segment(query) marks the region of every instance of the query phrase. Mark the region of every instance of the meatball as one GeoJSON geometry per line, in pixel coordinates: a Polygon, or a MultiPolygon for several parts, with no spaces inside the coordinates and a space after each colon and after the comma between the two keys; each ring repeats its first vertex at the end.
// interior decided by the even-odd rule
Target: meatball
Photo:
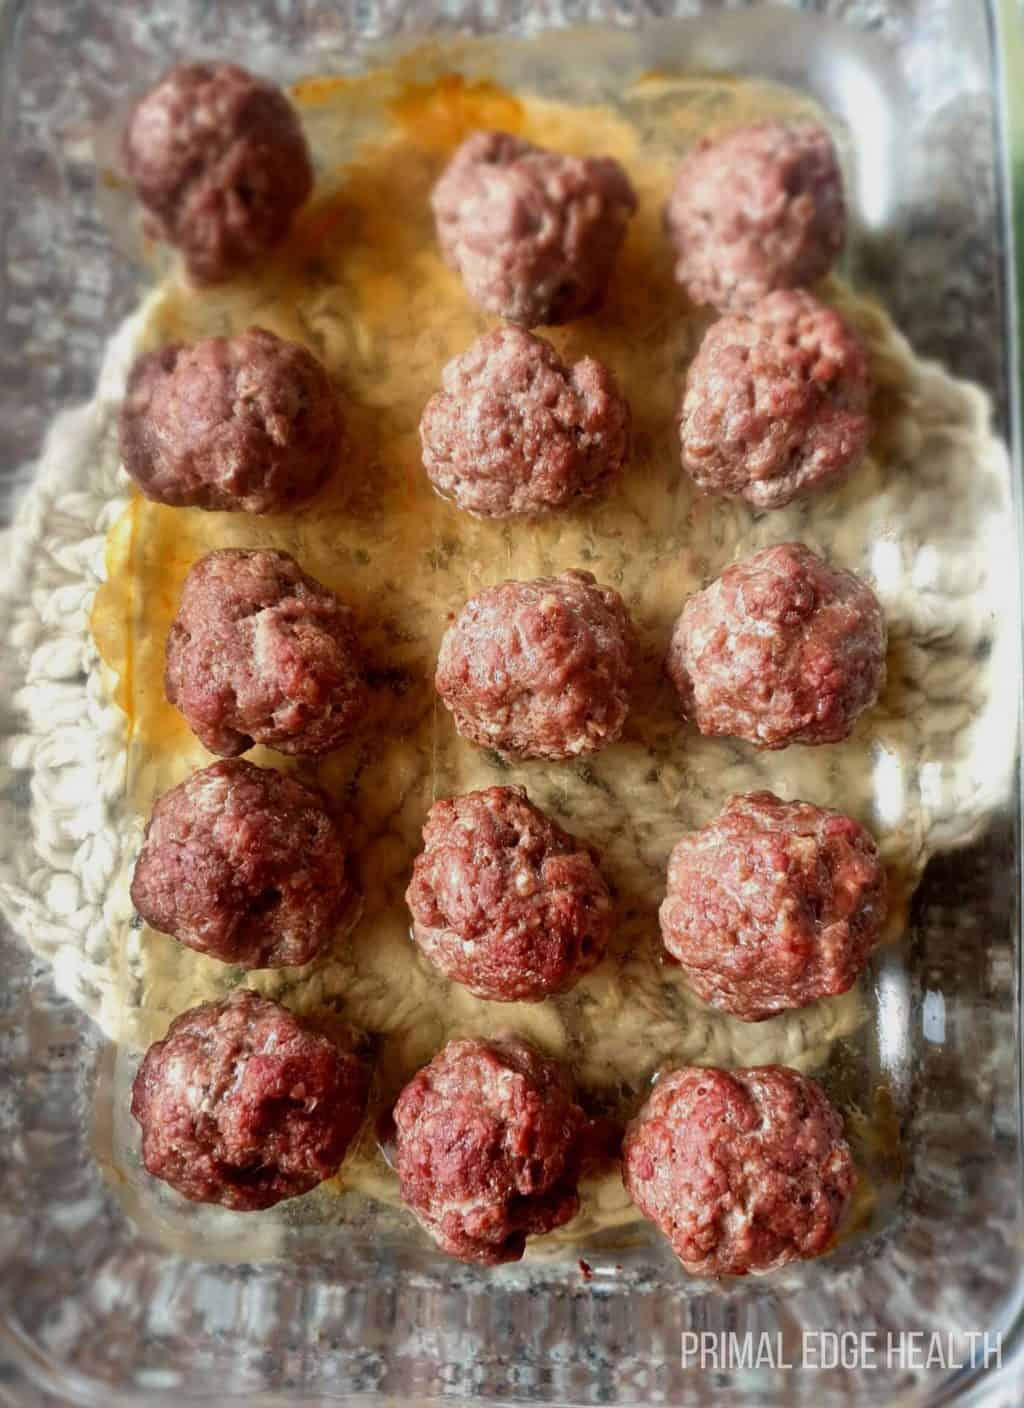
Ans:
{"type": "Polygon", "coordinates": [[[174,1019],[164,1039],[150,1046],[133,1083],[131,1112],[142,1128],[143,1163],[150,1174],[168,1183],[190,1201],[216,1203],[237,1211],[260,1210],[309,1191],[336,1172],[363,1119],[368,1083],[364,1062],[275,1003],[249,990],[238,990],[225,1000],[197,1006],[174,1019]]]}
{"type": "Polygon", "coordinates": [[[593,752],[618,740],[627,716],[635,650],[634,633],[621,597],[612,589],[597,585],[591,573],[570,570],[554,578],[502,582],[470,599],[442,638],[435,685],[461,736],[510,757],[564,759],[593,752]]]}
{"type": "Polygon", "coordinates": [[[687,1066],[663,1076],[627,1131],[623,1148],[625,1185],[634,1202],[663,1232],[683,1266],[690,1274],[714,1277],[769,1272],[797,1259],[811,1258],[827,1250],[848,1207],[857,1179],[852,1157],[843,1136],[843,1120],[816,1081],[784,1066],[764,1066],[731,1071],[687,1066]]]}
{"type": "Polygon", "coordinates": [[[801,544],[791,543],[762,550],[726,569],[716,581],[687,601],[674,629],[665,668],[680,697],[684,712],[705,735],[731,735],[766,749],[779,749],[794,743],[814,745],[838,742],[848,737],[858,716],[876,702],[885,679],[886,628],[880,604],[871,589],[851,572],[834,569],[801,544]]]}
{"type": "Polygon", "coordinates": [[[569,835],[529,801],[523,788],[495,787],[433,804],[424,829],[424,849],[417,858],[406,897],[414,922],[412,935],[428,958],[448,976],[478,996],[492,1001],[537,1001],[566,990],[601,961],[610,936],[613,905],[591,848],[569,835]]]}
{"type": "Polygon", "coordinates": [[[138,359],[131,371],[119,424],[123,465],[148,498],[171,505],[261,514],[283,512],[315,493],[335,466],[342,445],[342,419],[328,376],[317,360],[304,348],[256,327],[234,338],[210,338],[190,346],[171,344],[138,359]]]}
{"type": "Polygon", "coordinates": [[[443,388],[427,403],[420,426],[424,465],[436,490],[462,508],[487,518],[540,513],[601,493],[619,476],[628,452],[630,410],[609,370],[589,356],[567,368],[549,343],[510,325],[488,333],[443,370],[443,388]]]}
{"type": "Polygon", "coordinates": [[[165,684],[168,700],[179,708],[207,750],[223,756],[239,755],[258,742],[286,754],[316,756],[335,747],[349,735],[364,709],[366,694],[349,611],[330,590],[304,573],[289,554],[275,550],[216,550],[198,561],[186,576],[178,612],[167,639],[165,684]]]}
{"type": "Polygon", "coordinates": [[[667,894],[659,913],[665,947],[681,965],[691,986],[705,1001],[744,1020],[753,1022],[850,989],[880,938],[886,915],[886,881],[874,840],[862,826],[845,815],[804,802],[785,802],[766,792],[731,797],[720,815],[703,829],[682,836],[669,861],[667,894]]]}
{"type": "Polygon", "coordinates": [[[497,1040],[465,1039],[452,1041],[408,1083],[394,1107],[395,1161],[403,1199],[443,1251],[461,1260],[489,1265],[521,1259],[527,1236],[549,1232],[569,1221],[579,1209],[578,1185],[588,1121],[574,1099],[566,1070],[517,1038],[497,1040]]]}
{"type": "Polygon", "coordinates": [[[147,923],[199,952],[249,969],[306,964],[329,942],[350,900],[346,850],[340,831],[317,792],[282,774],[235,759],[211,764],[163,795],[155,804],[131,885],[132,903],[147,923]]]}
{"type": "Polygon", "coordinates": [[[694,302],[726,310],[747,309],[772,290],[809,285],[828,273],[845,243],[846,215],[842,175],[832,141],[823,127],[809,121],[790,124],[766,121],[698,142],[681,163],[665,213],[666,229],[676,253],[675,274],[694,302]]]}
{"type": "Polygon", "coordinates": [[[622,167],[611,158],[584,158],[543,150],[515,136],[499,132],[475,132],[460,145],[435,186],[431,199],[444,260],[460,273],[469,294],[483,309],[525,327],[568,322],[602,307],[611,270],[638,201],[622,167]]]}
{"type": "Polygon", "coordinates": [[[723,317],[709,329],[689,370],[679,419],[683,465],[702,491],[741,497],[758,510],[781,508],[796,498],[835,483],[863,459],[871,431],[867,358],[861,341],[837,313],[803,291],[782,291],[768,295],[749,312],[723,317]]]}
{"type": "Polygon", "coordinates": [[[235,65],[223,63],[186,63],[172,68],[134,108],[123,137],[122,152],[125,171],[148,215],[147,226],[154,236],[180,249],[190,278],[200,283],[215,283],[256,262],[284,238],[294,214],[312,192],[314,178],[309,152],[297,115],[280,89],[235,65]]]}

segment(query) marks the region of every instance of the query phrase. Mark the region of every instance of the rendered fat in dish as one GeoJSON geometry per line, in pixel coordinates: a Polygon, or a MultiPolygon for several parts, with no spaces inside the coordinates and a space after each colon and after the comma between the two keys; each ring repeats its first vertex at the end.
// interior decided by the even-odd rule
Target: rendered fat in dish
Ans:
{"type": "Polygon", "coordinates": [[[190,568],[167,642],[165,684],[168,700],[179,708],[205,747],[222,756],[237,756],[257,742],[287,754],[316,756],[335,748],[350,735],[365,709],[366,691],[349,609],[331,591],[305,573],[288,553],[269,550],[223,549],[208,554],[190,568]]]}
{"type": "Polygon", "coordinates": [[[325,948],[336,930],[351,899],[346,849],[340,830],[319,793],[288,776],[233,758],[205,767],[156,801],[134,873],[130,894],[135,907],[150,926],[211,957],[249,969],[307,964],[325,948]]]}
{"type": "Polygon", "coordinates": [[[766,1273],[796,1260],[815,1257],[828,1249],[846,1213],[858,1177],[843,1132],[843,1119],[816,1081],[786,1066],[762,1066],[727,1071],[711,1067],[686,1067],[663,1074],[635,1119],[628,1125],[623,1147],[623,1175],[628,1192],[643,1214],[659,1227],[685,1269],[692,1275],[716,1277],[766,1273]]]}
{"type": "Polygon", "coordinates": [[[441,388],[426,405],[420,427],[424,465],[439,494],[482,518],[540,514],[604,492],[619,476],[628,454],[630,410],[612,375],[601,363],[589,356],[567,367],[549,343],[516,327],[506,326],[486,334],[444,368],[441,388]]]}
{"type": "Polygon", "coordinates": [[[609,942],[613,904],[591,848],[565,832],[529,801],[523,788],[495,787],[434,803],[424,827],[424,847],[416,860],[406,898],[413,917],[413,937],[428,959],[452,979],[480,997],[494,1001],[538,1001],[569,988],[600,961],[609,942]]]}
{"type": "Polygon", "coordinates": [[[726,569],[719,578],[687,601],[675,625],[665,667],[679,695],[684,714],[706,735],[738,737],[764,749],[780,749],[795,743],[817,745],[838,742],[848,737],[859,715],[875,703],[885,680],[886,628],[880,604],[871,589],[852,573],[833,568],[800,543],[792,543],[764,549],[726,569]]]}
{"type": "Polygon", "coordinates": [[[701,491],[743,498],[755,509],[779,509],[799,497],[839,482],[864,458],[870,434],[868,367],[863,344],[839,315],[804,291],[781,291],[768,295],[747,312],[725,316],[710,327],[688,372],[680,416],[682,463],[701,491]]]}
{"type": "Polygon", "coordinates": [[[567,1223],[579,1209],[578,1182],[589,1121],[575,1101],[566,1069],[516,1037],[492,1041],[471,1038],[453,1040],[407,1084],[394,1107],[395,1159],[403,1199],[442,1250],[463,1261],[492,1265],[521,1259],[527,1236],[548,1232],[567,1223]]]}
{"type": "Polygon", "coordinates": [[[171,69],[134,107],[121,142],[124,168],[147,214],[147,227],[154,236],[181,250],[188,274],[196,283],[216,283],[260,262],[285,236],[294,214],[312,192],[314,179],[310,155],[297,115],[280,89],[236,65],[225,63],[185,63],[171,69]]]}
{"type": "Polygon", "coordinates": [[[767,791],[731,797],[720,814],[705,827],[682,836],[669,860],[667,893],[659,912],[665,946],[700,997],[719,1009],[747,1021],[757,1021],[850,989],[880,938],[886,915],[886,876],[873,838],[853,818],[804,802],[784,802],[767,791]]]}
{"type": "Polygon", "coordinates": [[[525,327],[566,323],[600,308],[629,220],[636,208],[636,195],[622,167],[614,159],[571,156],[539,148],[508,133],[480,131],[469,136],[455,152],[434,189],[431,202],[445,261],[460,274],[471,298],[487,311],[525,327]]]}
{"type": "Polygon", "coordinates": [[[833,143],[824,128],[812,122],[785,123],[765,121],[699,140],[682,161],[665,212],[665,226],[676,253],[675,275],[694,302],[726,311],[747,309],[771,291],[813,284],[830,270],[845,243],[846,213],[842,176],[833,143]]]}
{"type": "Polygon", "coordinates": [[[173,1020],[165,1038],[148,1049],[133,1084],[131,1109],[142,1130],[143,1163],[150,1174],[163,1180],[190,1201],[214,1203],[239,1211],[257,1211],[309,1191],[336,1172],[363,1119],[369,1079],[363,1061],[274,1002],[243,988],[222,1001],[200,1005],[173,1020]]]}
{"type": "Polygon", "coordinates": [[[190,346],[172,344],[141,356],[130,373],[120,420],[122,463],[149,499],[175,506],[262,514],[286,512],[317,492],[338,461],[343,439],[342,415],[324,367],[304,348],[254,326],[236,337],[205,339],[190,346]]]}
{"type": "Polygon", "coordinates": [[[627,717],[636,646],[633,630],[621,597],[612,589],[598,585],[590,573],[571,570],[552,578],[504,582],[486,589],[468,601],[441,641],[435,685],[461,736],[504,755],[559,760],[591,753],[618,740],[627,717]]]}

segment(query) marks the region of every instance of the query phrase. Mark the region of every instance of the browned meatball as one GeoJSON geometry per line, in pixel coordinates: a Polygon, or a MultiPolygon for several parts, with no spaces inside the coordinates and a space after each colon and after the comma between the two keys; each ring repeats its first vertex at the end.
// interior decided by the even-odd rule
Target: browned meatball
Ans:
{"type": "Polygon", "coordinates": [[[681,163],[665,213],[666,229],[677,253],[676,277],[694,301],[724,310],[746,309],[772,290],[810,285],[830,270],[845,243],[846,215],[842,175],[833,145],[826,131],[816,123],[766,121],[698,142],[681,163]]]}
{"type": "Polygon", "coordinates": [[[827,744],[848,738],[858,716],[876,702],[885,679],[886,628],[880,604],[871,589],[852,573],[832,568],[802,544],[792,543],[764,549],[726,569],[722,576],[687,601],[675,626],[665,667],[678,692],[685,713],[703,734],[735,736],[768,750],[796,744],[827,744]]]}
{"type": "Polygon", "coordinates": [[[237,756],[258,742],[286,754],[315,756],[333,749],[350,734],[364,709],[366,693],[349,610],[330,590],[304,573],[287,552],[256,550],[216,550],[198,561],[186,576],[178,612],[167,639],[165,684],[168,700],[179,708],[205,747],[222,756],[237,756]]]}
{"type": "Polygon", "coordinates": [[[206,767],[163,795],[155,805],[135,869],[131,890],[133,904],[148,924],[202,953],[249,969],[304,964],[315,958],[333,936],[350,898],[346,851],[339,828],[318,793],[285,775],[234,758],[206,767]]]}
{"type": "Polygon", "coordinates": [[[509,325],[486,334],[443,370],[443,388],[428,401],[420,425],[424,465],[437,491],[471,513],[492,517],[542,513],[603,492],[619,476],[628,452],[630,410],[609,370],[589,356],[568,368],[548,342],[509,325]]]}
{"type": "Polygon", "coordinates": [[[424,849],[417,858],[406,898],[414,919],[413,936],[428,958],[448,976],[478,996],[492,1001],[538,1001],[569,988],[601,960],[611,932],[612,902],[591,849],[561,829],[529,801],[523,788],[496,787],[435,803],[424,827],[424,849]]]}
{"type": "Polygon", "coordinates": [[[603,303],[611,271],[636,204],[635,194],[621,166],[611,158],[582,158],[540,149],[517,137],[502,132],[475,132],[456,150],[430,197],[442,250],[447,263],[460,273],[470,297],[488,311],[526,327],[564,323],[597,310],[603,303]]]}
{"type": "Polygon", "coordinates": [[[664,1075],[627,1131],[623,1149],[625,1186],[636,1205],[659,1226],[688,1273],[715,1277],[772,1271],[796,1259],[811,1258],[827,1250],[847,1209],[857,1178],[840,1115],[817,1083],[797,1071],[778,1065],[730,1071],[689,1066],[664,1075]]]}
{"type": "Polygon", "coordinates": [[[206,339],[190,346],[175,343],[139,357],[131,371],[120,419],[120,441],[123,464],[148,498],[171,505],[261,514],[283,512],[315,493],[337,463],[342,441],[342,417],[326,371],[306,349],[255,327],[236,337],[206,339]]]}
{"type": "Polygon", "coordinates": [[[165,1038],[149,1048],[133,1083],[131,1112],[142,1128],[143,1163],[150,1174],[168,1183],[190,1201],[216,1203],[238,1211],[260,1210],[309,1191],[336,1172],[363,1119],[369,1078],[363,1062],[274,1002],[241,989],[222,1001],[197,1006],[173,1020],[165,1038]]]}
{"type": "Polygon", "coordinates": [[[308,148],[296,113],[278,88],[235,65],[223,63],[185,63],[171,69],[134,108],[125,131],[122,148],[125,170],[148,214],[148,227],[156,237],[180,249],[190,276],[197,282],[216,282],[257,261],[284,238],[294,213],[311,194],[314,179],[308,148]]]}
{"type": "Polygon", "coordinates": [[[756,509],[779,509],[796,498],[837,482],[863,459],[870,435],[868,368],[863,343],[837,313],[803,291],[779,291],[756,303],[750,312],[723,317],[710,327],[688,372],[680,416],[682,463],[702,491],[742,497],[756,509]]]}
{"type": "Polygon", "coordinates": [[[463,1261],[492,1265],[521,1259],[527,1236],[549,1232],[569,1221],[579,1209],[578,1181],[588,1120],[575,1102],[566,1070],[517,1038],[497,1040],[466,1039],[451,1041],[403,1090],[394,1108],[396,1166],[403,1199],[443,1251],[463,1261]]]}
{"type": "Polygon", "coordinates": [[[803,802],[784,802],[766,791],[732,797],[718,817],[702,829],[682,836],[669,861],[667,893],[659,913],[665,947],[681,965],[691,986],[705,1001],[746,1021],[756,1021],[850,989],[880,938],[886,915],[886,876],[873,838],[853,818],[803,802]]]}
{"type": "Polygon", "coordinates": [[[436,676],[436,690],[452,714],[459,733],[477,744],[514,757],[563,759],[590,753],[618,740],[628,711],[635,648],[633,630],[621,597],[611,589],[597,585],[591,573],[570,570],[554,578],[504,582],[471,597],[442,639],[436,676]]]}

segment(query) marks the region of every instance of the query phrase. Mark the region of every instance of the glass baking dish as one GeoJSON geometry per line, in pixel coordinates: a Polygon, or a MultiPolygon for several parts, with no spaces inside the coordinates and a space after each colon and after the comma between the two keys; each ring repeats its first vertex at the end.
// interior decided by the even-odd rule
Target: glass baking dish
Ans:
{"type": "MultiPolygon", "coordinates": [[[[990,744],[1002,786],[969,838],[931,861],[914,900],[905,944],[873,967],[874,1021],[852,1055],[861,1081],[883,1077],[896,1157],[883,1214],[829,1258],[765,1280],[714,1285],[686,1279],[654,1237],[587,1244],[588,1277],[580,1275],[576,1249],[488,1274],[449,1263],[399,1234],[368,1236],[356,1220],[341,1239],[298,1225],[283,1258],[227,1232],[182,1256],[157,1207],[144,1206],[119,1161],[114,1098],[123,1074],[110,1046],[75,1004],[89,973],[37,957],[87,890],[82,818],[91,806],[117,806],[121,778],[111,775],[99,800],[47,780],[58,771],[36,755],[24,719],[39,680],[57,681],[70,730],[80,709],[103,710],[84,682],[82,652],[61,652],[58,614],[83,610],[75,554],[56,553],[61,583],[40,606],[36,554],[46,554],[45,515],[75,513],[74,493],[48,454],[51,477],[37,487],[9,539],[0,609],[4,750],[0,758],[0,896],[7,919],[2,952],[0,1222],[0,1395],[16,1405],[252,1402],[259,1405],[396,1399],[581,1403],[1018,1403],[1023,1392],[1020,1313],[1024,1294],[1019,1048],[1019,811],[1013,730],[995,730],[990,744]],[[753,1343],[756,1361],[745,1363],[732,1342],[753,1343]],[[16,603],[35,599],[34,631],[16,603]]],[[[917,349],[988,392],[1000,433],[1009,439],[1019,414],[1011,211],[1019,16],[994,0],[826,0],[786,9],[758,4],[473,4],[187,3],[125,8],[111,0],[24,0],[3,10],[3,202],[2,474],[10,510],[54,414],[92,395],[104,345],[145,284],[113,227],[96,160],[128,95],[180,53],[224,54],[281,78],[361,69],[428,38],[439,42],[431,64],[473,73],[473,46],[451,47],[462,34],[526,36],[587,23],[587,38],[546,44],[536,83],[558,89],[558,67],[582,52],[610,84],[653,70],[739,73],[784,83],[819,102],[848,136],[856,177],[848,276],[880,299],[917,349]]],[[[1003,716],[1017,712],[1017,649],[1006,658],[1003,716]]],[[[1006,475],[1007,513],[1020,511],[1016,472],[1006,475]]]]}

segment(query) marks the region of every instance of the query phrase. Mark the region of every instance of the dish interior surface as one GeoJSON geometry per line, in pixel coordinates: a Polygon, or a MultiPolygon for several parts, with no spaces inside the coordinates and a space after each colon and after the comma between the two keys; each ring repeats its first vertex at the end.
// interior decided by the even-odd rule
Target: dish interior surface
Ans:
{"type": "MultiPolygon", "coordinates": [[[[358,921],[313,965],[245,976],[146,928],[122,926],[108,1011],[122,1052],[115,1076],[114,1160],[137,1186],[136,1195],[187,1255],[226,1256],[271,1233],[187,1206],[139,1173],[134,1125],[124,1115],[138,1047],[162,1035],[175,1014],[243,981],[303,1012],[330,1008],[372,1037],[378,1104],[390,1100],[450,1036],[511,1031],[570,1061],[583,1095],[601,1112],[629,1118],[659,1070],[682,1064],[791,1064],[823,1075],[846,1113],[864,1175],[852,1229],[875,1228],[898,1196],[900,1077],[891,1060],[910,1034],[888,1032],[888,1054],[871,1049],[870,1033],[886,983],[898,982],[908,902],[936,840],[964,839],[1005,782],[1005,759],[979,779],[976,731],[1009,728],[992,681],[1009,648],[990,616],[1003,584],[991,576],[1012,549],[1005,509],[1005,462],[983,394],[919,363],[882,310],[835,279],[826,291],[860,330],[870,350],[875,429],[870,458],[841,488],[770,515],[696,493],[680,466],[675,421],[683,373],[709,320],[675,288],[661,218],[678,154],[701,135],[767,116],[808,116],[807,100],[776,86],[724,77],[642,74],[613,102],[554,100],[456,73],[416,82],[416,61],[355,81],[311,77],[293,87],[321,173],[316,198],[266,268],[223,289],[191,291],[172,273],[145,307],[137,340],[143,348],[261,326],[311,347],[335,379],[346,413],[351,450],[329,486],[304,510],[276,519],[166,508],[135,496],[114,529],[92,623],[129,720],[128,798],[140,822],[159,793],[210,759],[163,693],[163,647],[188,567],[216,546],[284,548],[356,609],[373,688],[370,723],[351,744],[299,770],[346,807],[363,907],[358,921]],[[640,202],[603,312],[547,334],[568,362],[594,354],[614,369],[633,410],[633,457],[620,486],[596,504],[532,521],[478,521],[436,497],[421,467],[417,422],[444,365],[489,326],[438,254],[428,196],[444,162],[464,135],[495,126],[563,151],[616,156],[634,180],[640,202]],[[849,811],[878,835],[892,896],[888,949],[868,981],[846,994],[762,1023],[745,1023],[704,1006],[663,958],[656,921],[670,849],[682,831],[709,821],[731,793],[764,789],[849,811]],[[797,538],[876,583],[891,629],[885,697],[844,745],[760,753],[739,742],[703,738],[683,726],[660,666],[681,602],[734,559],[762,546],[797,538]],[[505,782],[524,785],[534,802],[597,847],[617,900],[611,955],[567,995],[538,1004],[489,1004],[437,975],[411,945],[404,894],[426,810],[433,799],[505,782]],[[467,598],[494,581],[550,575],[580,566],[622,593],[641,636],[641,666],[623,741],[572,763],[510,763],[459,738],[431,688],[440,635],[467,598]],[[944,565],[955,562],[968,580],[949,582],[944,565]],[[986,545],[965,570],[966,544],[986,545]]],[[[374,1142],[374,1121],[333,1185],[278,1212],[287,1225],[360,1221],[370,1232],[398,1201],[396,1181],[374,1142]]],[[[546,1241],[573,1247],[619,1226],[628,1240],[651,1240],[614,1167],[591,1180],[579,1218],[546,1241]]],[[[254,749],[253,760],[280,766],[279,755],[254,749]]]]}

